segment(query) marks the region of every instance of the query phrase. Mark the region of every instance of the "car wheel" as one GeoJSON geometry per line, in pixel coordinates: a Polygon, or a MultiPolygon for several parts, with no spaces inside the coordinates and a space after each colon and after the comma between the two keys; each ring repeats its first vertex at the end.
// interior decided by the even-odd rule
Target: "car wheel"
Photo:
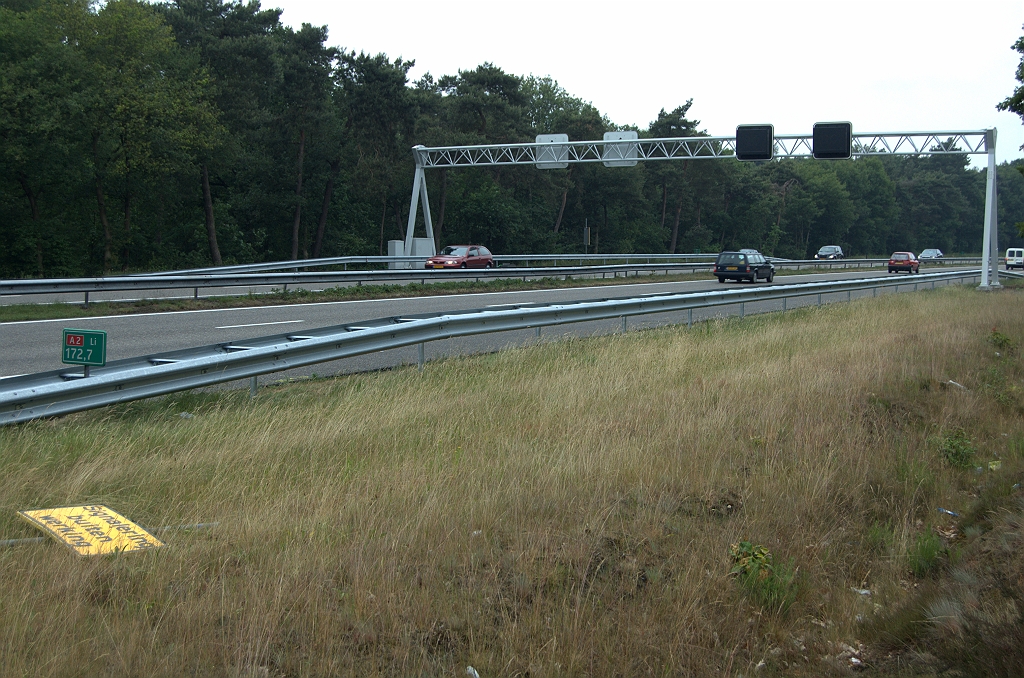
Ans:
{"type": "Polygon", "coordinates": [[[493,268],[493,261],[488,261],[484,267],[488,269],[493,268]]]}
{"type": "Polygon", "coordinates": [[[723,277],[718,277],[718,281],[719,283],[723,283],[725,282],[725,278],[723,277]]]}
{"type": "Polygon", "coordinates": [[[769,272],[768,276],[767,276],[766,280],[768,283],[772,283],[773,281],[774,276],[774,272],[769,272]]]}
{"type": "Polygon", "coordinates": [[[468,266],[467,263],[463,262],[460,267],[461,269],[465,269],[469,267],[468,266]]]}

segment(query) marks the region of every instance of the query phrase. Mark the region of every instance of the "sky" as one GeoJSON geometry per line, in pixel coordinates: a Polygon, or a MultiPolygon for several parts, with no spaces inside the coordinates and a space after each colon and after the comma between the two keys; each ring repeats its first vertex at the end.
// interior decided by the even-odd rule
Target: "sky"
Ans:
{"type": "MultiPolygon", "coordinates": [[[[415,60],[411,82],[429,71],[435,78],[489,62],[514,75],[552,76],[569,94],[591,103],[615,124],[646,128],[662,108],[670,110],[693,99],[688,118],[699,120],[701,129],[715,136],[733,136],[737,124],[772,123],[777,134],[810,134],[814,122],[851,121],[855,133],[979,130],[996,126],[998,162],[1024,157],[1024,129],[1020,116],[994,108],[1020,85],[1014,78],[1022,55],[1011,48],[1024,32],[1024,0],[869,0],[767,1],[733,0],[612,2],[563,0],[416,0],[262,0],[263,8],[281,7],[283,22],[297,28],[303,23],[328,26],[330,46],[415,60]]],[[[985,156],[972,156],[974,166],[985,166],[985,156]]]]}

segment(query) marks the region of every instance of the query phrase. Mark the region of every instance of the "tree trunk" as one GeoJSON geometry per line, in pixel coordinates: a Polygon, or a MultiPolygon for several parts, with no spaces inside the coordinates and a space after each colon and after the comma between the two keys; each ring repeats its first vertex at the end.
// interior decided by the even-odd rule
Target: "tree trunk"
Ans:
{"type": "Polygon", "coordinates": [[[209,179],[208,167],[206,163],[201,164],[201,174],[206,226],[211,257],[214,265],[218,266],[222,265],[222,260],[218,245],[209,179]]]}
{"type": "Polygon", "coordinates": [[[104,272],[109,272],[112,255],[112,236],[107,216],[105,205],[104,194],[101,179],[98,172],[95,178],[99,215],[104,234],[104,272]]]}
{"type": "Polygon", "coordinates": [[[435,251],[440,251],[441,247],[441,239],[445,216],[447,185],[447,167],[441,170],[441,192],[438,221],[434,229],[435,251]]]}
{"type": "MultiPolygon", "coordinates": [[[[663,196],[661,212],[661,228],[664,228],[666,216],[667,198],[667,179],[662,179],[662,194],[663,196]]],[[[674,252],[675,235],[673,234],[673,241],[672,251],[674,252]]]]}
{"type": "MultiPolygon", "coordinates": [[[[124,201],[124,226],[125,238],[123,254],[122,271],[126,271],[129,267],[130,259],[131,235],[131,215],[132,205],[131,194],[127,186],[124,201]]],[[[126,184],[128,183],[126,176],[126,184]]]]}
{"type": "Polygon", "coordinates": [[[295,261],[298,257],[299,235],[299,231],[301,220],[301,202],[303,171],[304,148],[306,135],[303,127],[300,131],[300,143],[298,157],[298,174],[295,195],[296,193],[296,204],[295,213],[292,231],[292,238],[291,259],[295,261]]]}
{"type": "Polygon", "coordinates": [[[101,177],[99,169],[98,146],[99,137],[98,133],[93,133],[93,140],[94,161],[95,173],[95,181],[99,215],[104,234],[104,263],[103,268],[105,273],[109,271],[112,254],[112,237],[106,212],[104,194],[101,177]]]}
{"type": "Polygon", "coordinates": [[[36,194],[31,189],[25,176],[21,175],[19,178],[19,182],[23,190],[25,195],[29,202],[33,221],[39,221],[40,216],[39,213],[36,194]]]}
{"type": "Polygon", "coordinates": [[[323,238],[335,181],[341,166],[340,158],[330,162],[331,172],[330,172],[325,190],[313,251],[313,259],[321,257],[321,251],[323,238]]]}
{"type": "Polygon", "coordinates": [[[383,256],[384,252],[383,244],[384,240],[384,232],[386,219],[387,203],[387,194],[385,193],[382,203],[383,206],[380,230],[379,255],[383,256]]]}
{"type": "Polygon", "coordinates": [[[776,221],[775,228],[772,235],[772,242],[770,242],[770,251],[767,252],[771,255],[774,255],[774,248],[778,245],[778,240],[781,234],[781,219],[785,210],[786,198],[789,188],[796,182],[795,178],[786,181],[781,188],[781,202],[776,221]]]}
{"type": "Polygon", "coordinates": [[[675,255],[677,246],[679,227],[682,205],[682,201],[681,198],[678,204],[673,227],[672,232],[670,248],[670,253],[675,255]]]}
{"type": "Polygon", "coordinates": [[[560,225],[562,221],[567,199],[568,188],[566,188],[563,194],[560,207],[554,228],[554,232],[556,235],[559,231],[560,225]]]}
{"type": "Polygon", "coordinates": [[[32,191],[27,179],[24,175],[19,175],[18,179],[25,195],[29,202],[36,233],[36,248],[37,270],[39,275],[43,277],[43,255],[42,238],[38,232],[40,217],[36,194],[32,191]]]}

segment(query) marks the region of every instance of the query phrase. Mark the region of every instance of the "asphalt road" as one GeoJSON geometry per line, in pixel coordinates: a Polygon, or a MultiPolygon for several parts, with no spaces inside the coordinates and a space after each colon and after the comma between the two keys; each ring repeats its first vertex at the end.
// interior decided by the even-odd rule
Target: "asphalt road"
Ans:
{"type": "MultiPolygon", "coordinates": [[[[269,307],[224,309],[57,320],[0,323],[0,343],[4,348],[0,361],[0,378],[64,368],[60,361],[63,327],[103,330],[108,333],[107,361],[226,342],[242,342],[249,338],[402,315],[472,309],[527,302],[545,303],[726,289],[737,283],[720,284],[714,281],[661,282],[650,282],[593,287],[300,304],[269,307]]],[[[417,347],[410,346],[260,377],[260,383],[269,383],[284,378],[313,374],[322,376],[387,368],[417,362],[417,347]]],[[[430,342],[425,346],[427,361],[444,356],[495,351],[511,345],[523,345],[538,341],[533,329],[430,342]]],[[[621,331],[621,322],[614,320],[545,328],[540,341],[549,340],[568,334],[583,336],[621,331]]],[[[777,277],[773,285],[871,277],[896,278],[884,272],[861,270],[829,274],[790,275],[777,277]]],[[[630,329],[687,322],[686,312],[629,318],[630,329]]],[[[739,314],[739,305],[698,311],[693,314],[694,322],[718,316],[739,314]]],[[[746,303],[746,314],[781,310],[781,302],[746,303]]],[[[817,303],[816,296],[788,301],[788,308],[817,303]]],[[[822,302],[846,301],[846,293],[825,297],[822,302]]]]}

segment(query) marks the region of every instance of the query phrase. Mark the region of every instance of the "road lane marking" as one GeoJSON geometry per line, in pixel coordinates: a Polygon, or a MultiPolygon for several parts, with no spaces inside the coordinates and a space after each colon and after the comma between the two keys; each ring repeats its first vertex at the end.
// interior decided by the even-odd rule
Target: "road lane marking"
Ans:
{"type": "Polygon", "coordinates": [[[227,329],[262,326],[271,325],[289,324],[306,322],[303,320],[291,320],[287,321],[268,322],[245,324],[215,327],[214,329],[227,329]]]}

